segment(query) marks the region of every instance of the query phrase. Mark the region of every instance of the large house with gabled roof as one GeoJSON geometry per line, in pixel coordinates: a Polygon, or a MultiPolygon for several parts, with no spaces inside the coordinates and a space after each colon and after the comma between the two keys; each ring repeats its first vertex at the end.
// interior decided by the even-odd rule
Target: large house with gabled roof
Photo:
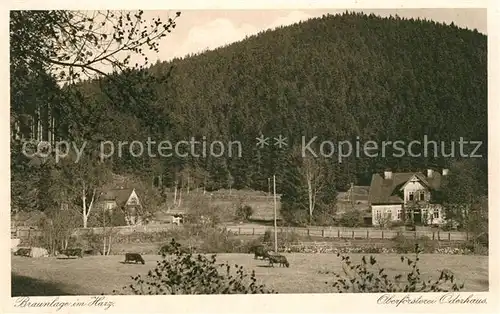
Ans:
{"type": "Polygon", "coordinates": [[[444,169],[441,173],[432,169],[427,169],[426,174],[419,172],[393,172],[388,170],[381,174],[377,173],[372,176],[369,195],[369,202],[371,209],[373,225],[381,225],[388,221],[393,222],[398,221],[402,222],[411,221],[416,224],[433,225],[439,225],[445,223],[444,211],[442,206],[434,201],[434,196],[440,189],[448,173],[448,169],[444,169]]]}

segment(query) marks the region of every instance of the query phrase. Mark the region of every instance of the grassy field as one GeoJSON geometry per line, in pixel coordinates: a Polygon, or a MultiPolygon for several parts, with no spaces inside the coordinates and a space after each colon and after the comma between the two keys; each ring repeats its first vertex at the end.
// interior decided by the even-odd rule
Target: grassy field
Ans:
{"type": "MultiPolygon", "coordinates": [[[[155,267],[156,261],[162,257],[153,255],[145,256],[146,264],[123,264],[123,255],[115,256],[94,256],[81,259],[31,258],[12,256],[12,296],[86,295],[109,294],[114,290],[131,283],[130,275],[145,274],[151,269],[155,267]]],[[[324,273],[328,271],[341,272],[341,267],[338,257],[333,254],[285,254],[291,264],[290,268],[267,267],[267,261],[255,260],[251,254],[219,254],[217,260],[245,266],[248,271],[255,270],[258,280],[270,288],[274,289],[280,293],[321,293],[336,292],[324,282],[331,281],[333,275],[324,273]]],[[[434,278],[439,275],[439,270],[444,268],[454,271],[459,282],[465,282],[465,291],[488,291],[488,256],[473,256],[425,254],[421,256],[420,267],[424,278],[431,276],[434,278]]],[[[395,254],[388,254],[380,255],[374,254],[382,267],[391,275],[406,272],[408,268],[400,261],[400,256],[395,254]]],[[[353,262],[360,262],[362,254],[352,254],[353,262]]]]}

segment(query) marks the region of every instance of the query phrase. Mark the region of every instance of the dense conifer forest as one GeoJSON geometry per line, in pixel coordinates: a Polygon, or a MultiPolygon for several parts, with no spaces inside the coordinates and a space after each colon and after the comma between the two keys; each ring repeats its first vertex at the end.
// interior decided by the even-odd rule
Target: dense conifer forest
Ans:
{"type": "MultiPolygon", "coordinates": [[[[429,140],[444,141],[449,153],[451,141],[484,141],[476,154],[487,155],[487,36],[478,32],[425,20],[408,20],[397,17],[385,18],[352,13],[337,16],[326,16],[263,32],[227,46],[167,62],[158,62],[146,69],[129,71],[111,77],[51,91],[47,89],[47,78],[30,78],[31,82],[16,86],[19,92],[12,97],[12,108],[27,111],[38,103],[49,103],[58,112],[62,137],[94,141],[134,141],[176,142],[194,137],[201,141],[241,141],[242,158],[231,156],[196,158],[132,156],[125,151],[122,157],[113,156],[106,161],[114,173],[135,175],[158,184],[171,187],[188,173],[193,186],[204,186],[208,189],[232,188],[239,189],[246,188],[268,191],[268,178],[276,174],[278,192],[291,196],[299,183],[293,181],[301,163],[291,155],[302,143],[302,135],[308,141],[315,136],[321,141],[369,141],[423,141],[426,135],[429,140]],[[261,134],[270,138],[269,145],[261,149],[256,146],[256,140],[261,134]],[[287,137],[288,145],[280,149],[274,145],[273,137],[287,137]],[[41,83],[40,96],[31,91],[41,83]],[[22,101],[31,106],[19,106],[22,101]]],[[[334,191],[346,189],[350,183],[369,185],[372,173],[391,168],[394,172],[447,167],[459,157],[435,157],[432,148],[427,157],[393,157],[390,149],[385,157],[349,156],[339,161],[336,154],[322,161],[322,168],[332,193],[325,195],[324,203],[333,199],[334,191]]],[[[13,158],[13,185],[22,190],[24,165],[20,158],[13,158]]],[[[487,157],[478,159],[482,184],[487,185],[487,157]]],[[[469,153],[476,146],[466,146],[465,151],[469,153]]],[[[459,151],[456,143],[455,154],[459,151]]]]}

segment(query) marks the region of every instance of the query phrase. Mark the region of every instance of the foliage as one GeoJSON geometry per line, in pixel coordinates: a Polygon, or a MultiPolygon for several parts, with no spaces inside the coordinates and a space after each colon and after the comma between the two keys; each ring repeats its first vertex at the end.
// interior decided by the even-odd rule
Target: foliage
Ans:
{"type": "MultiPolygon", "coordinates": [[[[286,246],[292,244],[297,244],[300,240],[300,235],[293,231],[289,232],[279,232],[277,233],[278,243],[279,246],[286,246]]],[[[266,230],[263,236],[262,237],[262,242],[267,243],[274,245],[274,232],[271,230],[266,230]]]]}
{"type": "MultiPolygon", "coordinates": [[[[10,12],[11,117],[12,153],[11,161],[14,208],[24,210],[39,209],[43,211],[53,206],[59,207],[61,201],[68,203],[80,202],[84,226],[92,209],[95,188],[102,180],[95,182],[96,175],[105,173],[102,168],[111,169],[111,165],[101,166],[84,162],[56,167],[52,156],[27,158],[21,154],[20,147],[26,140],[48,140],[54,134],[56,140],[73,141],[78,145],[89,144],[84,150],[92,152],[105,135],[99,130],[109,130],[111,134],[116,130],[110,120],[126,126],[131,130],[134,123],[128,124],[111,112],[109,107],[104,102],[133,104],[140,111],[146,100],[151,99],[147,89],[138,85],[157,83],[165,81],[165,74],[153,81],[151,75],[145,75],[143,64],[135,63],[135,72],[127,68],[133,55],[143,56],[145,65],[149,62],[145,56],[146,48],[158,52],[158,41],[175,27],[175,20],[181,13],[165,22],[158,18],[153,19],[149,25],[141,10],[134,12],[98,11],[28,10],[10,12]],[[95,73],[100,79],[75,85],[79,78],[93,78],[95,73]],[[61,82],[69,83],[62,88],[56,84],[61,82]],[[111,70],[115,73],[111,76],[103,72],[111,70]],[[131,86],[137,87],[130,93],[131,86]],[[24,180],[27,176],[34,180],[24,180]]],[[[91,154],[86,161],[96,161],[91,154]]]]}
{"type": "Polygon", "coordinates": [[[434,253],[437,246],[437,242],[433,240],[426,236],[422,236],[416,239],[414,238],[406,237],[402,235],[396,235],[392,240],[395,244],[395,248],[398,253],[414,253],[417,246],[424,252],[429,253],[434,253]]]}
{"type": "Polygon", "coordinates": [[[174,253],[168,256],[164,253],[162,261],[157,262],[157,267],[149,272],[145,279],[140,275],[132,277],[133,283],[128,286],[123,288],[123,291],[138,295],[192,294],[250,294],[271,293],[275,292],[267,289],[264,285],[258,285],[254,270],[249,277],[242,266],[235,265],[236,274],[232,274],[232,267],[227,263],[217,263],[215,254],[210,257],[198,254],[199,255],[186,254],[181,250],[181,246],[173,238],[170,244],[174,253]]]}
{"type": "Polygon", "coordinates": [[[406,274],[401,274],[395,275],[393,279],[385,272],[385,268],[377,263],[376,258],[370,255],[369,260],[363,255],[361,264],[354,264],[348,255],[337,254],[341,259],[342,266],[344,274],[334,273],[335,278],[331,285],[341,293],[374,293],[389,292],[393,293],[402,292],[438,292],[459,291],[464,288],[464,284],[457,284],[455,276],[452,272],[446,269],[440,271],[440,276],[436,279],[432,279],[426,280],[421,277],[420,269],[418,265],[420,251],[418,245],[414,246],[415,258],[411,259],[406,256],[401,256],[401,262],[407,264],[410,269],[406,274]]]}
{"type": "Polygon", "coordinates": [[[358,227],[362,225],[363,225],[363,212],[359,210],[350,210],[352,211],[347,211],[343,213],[339,220],[339,224],[344,227],[358,227]]]}
{"type": "Polygon", "coordinates": [[[47,211],[47,216],[41,220],[39,226],[42,231],[42,239],[43,247],[47,248],[48,252],[51,254],[55,254],[55,252],[67,248],[72,233],[78,226],[77,220],[75,218],[75,213],[69,209],[63,210],[57,209],[47,211]]]}
{"type": "Polygon", "coordinates": [[[236,210],[236,218],[243,221],[248,221],[254,212],[252,207],[248,205],[244,205],[242,204],[238,206],[236,210]]]}
{"type": "MultiPolygon", "coordinates": [[[[462,227],[470,230],[474,229],[474,223],[479,223],[479,220],[472,223],[468,222],[470,213],[473,217],[476,209],[481,206],[488,206],[484,196],[488,195],[488,187],[486,179],[488,175],[486,160],[477,160],[475,158],[458,161],[453,163],[450,168],[450,173],[446,178],[441,192],[438,196],[438,200],[444,204],[446,213],[446,218],[462,227]]],[[[477,226],[480,228],[484,226],[477,226]]],[[[473,220],[476,218],[470,218],[473,220]]]]}
{"type": "Polygon", "coordinates": [[[334,175],[325,158],[319,158],[308,155],[303,155],[298,147],[294,147],[292,151],[285,161],[287,170],[284,172],[282,203],[282,207],[281,212],[286,222],[293,224],[313,224],[317,220],[324,222],[328,216],[333,217],[335,208],[330,205],[335,202],[336,198],[334,175]]]}
{"type": "MultiPolygon", "coordinates": [[[[74,11],[59,10],[33,11],[11,11],[10,18],[10,48],[14,67],[25,67],[33,69],[48,69],[58,73],[59,78],[71,81],[89,73],[105,74],[97,67],[103,64],[115,70],[121,70],[129,65],[131,53],[141,55],[147,64],[146,49],[158,51],[158,40],[175,28],[175,19],[170,19],[165,23],[159,18],[155,18],[149,26],[143,16],[144,11],[74,11]]],[[[176,18],[181,14],[177,11],[176,18]]]]}

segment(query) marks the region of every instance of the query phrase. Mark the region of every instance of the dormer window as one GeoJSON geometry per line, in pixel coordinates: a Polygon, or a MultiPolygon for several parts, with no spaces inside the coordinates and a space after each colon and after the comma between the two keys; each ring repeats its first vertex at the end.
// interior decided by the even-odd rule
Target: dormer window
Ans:
{"type": "Polygon", "coordinates": [[[420,201],[425,201],[425,193],[426,192],[422,191],[420,193],[420,201]]]}

